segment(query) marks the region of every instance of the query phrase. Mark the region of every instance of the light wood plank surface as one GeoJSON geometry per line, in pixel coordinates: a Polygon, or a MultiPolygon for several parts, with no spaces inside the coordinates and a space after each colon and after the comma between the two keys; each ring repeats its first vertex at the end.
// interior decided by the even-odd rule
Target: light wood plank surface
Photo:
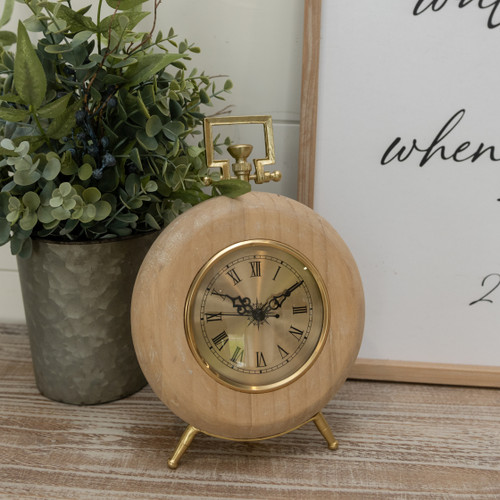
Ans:
{"type": "Polygon", "coordinates": [[[301,102],[300,111],[300,129],[298,167],[298,183],[297,200],[312,208],[314,207],[314,179],[316,155],[316,142],[319,70],[320,42],[321,0],[304,0],[304,18],[302,60],[301,102]]]}
{"type": "Polygon", "coordinates": [[[358,358],[350,374],[351,378],[361,379],[421,383],[500,388],[500,367],[496,366],[461,365],[421,362],[367,359],[358,358]]]}
{"type": "Polygon", "coordinates": [[[185,426],[156,397],[148,387],[126,399],[101,406],[79,407],[52,402],[39,395],[34,382],[27,339],[24,326],[1,325],[0,330],[0,498],[94,499],[227,498],[270,499],[274,498],[377,499],[500,499],[500,390],[358,381],[348,381],[323,411],[340,444],[338,451],[329,451],[312,423],[279,438],[257,443],[236,443],[198,435],[176,471],[168,470],[166,462],[185,426]]]}

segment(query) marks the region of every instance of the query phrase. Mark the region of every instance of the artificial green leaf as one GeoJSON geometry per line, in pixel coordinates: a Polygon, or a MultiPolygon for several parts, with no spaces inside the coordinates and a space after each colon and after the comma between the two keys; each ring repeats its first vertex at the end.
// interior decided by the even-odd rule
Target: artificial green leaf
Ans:
{"type": "Polygon", "coordinates": [[[4,244],[9,240],[11,227],[9,222],[5,219],[0,219],[0,246],[4,244]]]}
{"type": "Polygon", "coordinates": [[[47,87],[47,83],[44,69],[32,45],[26,29],[21,21],[19,21],[18,28],[18,34],[17,49],[14,67],[14,84],[18,94],[21,96],[25,104],[32,106],[37,110],[41,105],[45,97],[47,87]]]}
{"type": "Polygon", "coordinates": [[[41,20],[39,19],[37,15],[33,15],[23,20],[23,23],[27,30],[27,31],[34,32],[43,32],[43,31],[45,27],[41,20]]]}
{"type": "Polygon", "coordinates": [[[74,219],[68,219],[65,224],[64,227],[59,233],[62,236],[69,234],[76,228],[79,222],[78,220],[74,219]]]}
{"type": "Polygon", "coordinates": [[[116,63],[112,64],[111,68],[112,67],[114,69],[118,69],[133,65],[134,64],[139,60],[131,57],[130,58],[121,60],[116,63]]]}
{"type": "Polygon", "coordinates": [[[9,198],[8,209],[12,211],[18,210],[21,208],[21,204],[22,205],[20,200],[14,196],[12,196],[9,198]]]}
{"type": "Polygon", "coordinates": [[[84,64],[75,65],[73,68],[75,71],[82,71],[80,70],[86,71],[97,66],[99,64],[95,61],[92,61],[91,59],[91,61],[84,64]]]}
{"type": "Polygon", "coordinates": [[[11,225],[15,224],[19,217],[20,213],[19,211],[12,211],[7,214],[6,219],[11,225]]]}
{"type": "Polygon", "coordinates": [[[25,110],[6,107],[0,106],[0,119],[7,121],[14,122],[22,122],[27,120],[30,115],[29,111],[25,110]]]}
{"type": "Polygon", "coordinates": [[[156,90],[155,85],[150,84],[145,86],[145,87],[141,89],[140,94],[144,104],[149,108],[155,105],[156,101],[156,90]]]}
{"type": "Polygon", "coordinates": [[[143,168],[139,151],[137,148],[133,148],[129,153],[129,156],[133,163],[138,167],[140,171],[143,171],[143,168]]]}
{"type": "Polygon", "coordinates": [[[72,46],[68,44],[69,45],[60,44],[62,45],[56,44],[52,44],[50,45],[46,45],[44,48],[45,52],[49,53],[50,54],[59,54],[68,53],[73,51],[73,47],[72,46]]]}
{"type": "Polygon", "coordinates": [[[68,107],[64,112],[53,120],[47,130],[46,134],[49,138],[56,139],[60,139],[70,134],[76,123],[75,114],[77,110],[81,107],[81,103],[82,102],[78,101],[68,107]]]}
{"type": "Polygon", "coordinates": [[[70,152],[69,151],[65,151],[62,156],[61,163],[61,170],[62,174],[70,176],[71,175],[75,174],[78,170],[78,168],[76,164],[73,160],[70,152]]]}
{"type": "Polygon", "coordinates": [[[97,27],[90,17],[84,16],[85,10],[76,11],[62,4],[58,5],[54,3],[48,3],[47,7],[49,11],[53,12],[57,7],[57,16],[60,18],[65,20],[71,32],[76,33],[87,30],[97,33],[97,27]]]}
{"type": "MultiPolygon", "coordinates": [[[[128,30],[132,30],[142,19],[149,15],[149,12],[137,11],[139,12],[127,11],[127,16],[129,20],[127,27],[128,30]]],[[[116,29],[119,22],[116,15],[112,14],[101,21],[100,26],[100,32],[104,34],[108,34],[110,27],[112,29],[116,29]]]]}
{"type": "Polygon", "coordinates": [[[37,212],[38,220],[44,224],[48,224],[53,222],[54,218],[52,214],[52,207],[40,206],[37,212]]]}
{"type": "Polygon", "coordinates": [[[32,247],[30,238],[24,234],[24,231],[19,231],[14,234],[10,241],[10,246],[12,255],[17,255],[21,257],[26,258],[31,255],[32,247]]]}
{"type": "Polygon", "coordinates": [[[197,157],[205,151],[205,149],[201,147],[193,146],[189,146],[188,149],[188,155],[193,158],[195,158],[197,157]]]}
{"type": "Polygon", "coordinates": [[[42,174],[43,178],[49,181],[54,180],[58,175],[61,170],[61,164],[59,158],[52,158],[50,159],[49,159],[44,169],[42,174]]]}
{"type": "Polygon", "coordinates": [[[37,210],[40,205],[40,199],[38,195],[34,192],[33,191],[29,191],[23,195],[22,201],[24,205],[25,206],[31,211],[33,212],[37,210]]]}
{"type": "Polygon", "coordinates": [[[101,193],[98,188],[93,187],[89,187],[83,191],[82,197],[86,203],[96,203],[97,201],[101,199],[101,193]]]}
{"type": "Polygon", "coordinates": [[[40,108],[37,113],[40,118],[55,118],[61,115],[65,111],[73,94],[69,93],[64,96],[40,108]]]}
{"type": "Polygon", "coordinates": [[[211,197],[203,192],[204,191],[199,190],[187,189],[188,190],[179,191],[175,192],[174,196],[180,199],[184,202],[192,206],[196,204],[206,200],[211,197]]]}
{"type": "Polygon", "coordinates": [[[12,32],[3,30],[1,31],[0,32],[0,46],[8,46],[12,45],[17,42],[17,38],[16,35],[12,32]]]}
{"type": "Polygon", "coordinates": [[[156,182],[151,180],[148,180],[143,186],[144,190],[149,193],[154,192],[158,190],[158,186],[156,182]]]}
{"type": "Polygon", "coordinates": [[[109,74],[105,74],[103,81],[103,84],[108,85],[120,85],[126,82],[126,79],[118,75],[109,74]]]}
{"type": "Polygon", "coordinates": [[[93,86],[90,88],[90,92],[92,99],[98,103],[102,100],[102,96],[100,92],[93,86]]]}
{"type": "Polygon", "coordinates": [[[208,94],[204,89],[200,89],[200,91],[199,93],[201,102],[206,105],[210,105],[212,103],[208,94]]]}
{"type": "Polygon", "coordinates": [[[69,211],[73,210],[76,206],[77,202],[75,199],[76,198],[70,197],[72,198],[68,198],[64,199],[62,206],[64,209],[69,211]]]}
{"type": "Polygon", "coordinates": [[[83,213],[80,219],[83,223],[91,222],[95,217],[97,212],[96,207],[92,204],[91,204],[84,207],[83,213]]]}
{"type": "Polygon", "coordinates": [[[185,130],[185,128],[182,122],[174,121],[167,123],[163,128],[163,132],[167,138],[173,141],[177,139],[185,130]]]}
{"type": "Polygon", "coordinates": [[[43,238],[44,238],[50,235],[57,226],[59,225],[60,221],[52,217],[52,221],[49,223],[45,223],[43,224],[44,230],[38,231],[37,235],[43,238]]]}
{"type": "Polygon", "coordinates": [[[55,208],[62,206],[64,199],[62,195],[59,190],[60,189],[55,189],[52,194],[52,196],[49,201],[49,203],[50,207],[55,208]]]}
{"type": "Polygon", "coordinates": [[[72,187],[70,183],[68,182],[64,182],[62,183],[61,183],[58,189],[62,197],[66,197],[67,196],[71,193],[72,189],[72,187]]]}
{"type": "Polygon", "coordinates": [[[61,206],[58,207],[53,209],[52,212],[52,216],[56,219],[60,221],[69,219],[71,215],[69,211],[65,209],[61,206]]]}
{"type": "Polygon", "coordinates": [[[35,170],[36,171],[24,170],[16,171],[14,175],[14,181],[17,185],[24,186],[28,186],[33,184],[37,182],[41,177],[39,172],[35,170]]]}
{"type": "Polygon", "coordinates": [[[143,3],[147,1],[148,0],[106,0],[106,3],[112,8],[118,10],[127,10],[132,9],[139,6],[143,3]]]}
{"type": "Polygon", "coordinates": [[[75,220],[79,220],[82,216],[84,211],[84,206],[82,205],[80,206],[79,204],[73,211],[71,215],[71,219],[75,220]]]}
{"type": "Polygon", "coordinates": [[[0,101],[5,101],[11,103],[19,103],[22,101],[21,100],[20,96],[10,93],[5,93],[7,94],[0,95],[0,101]]]}
{"type": "Polygon", "coordinates": [[[180,103],[177,101],[173,99],[169,99],[169,109],[172,119],[177,119],[182,115],[184,111],[180,103]]]}
{"type": "Polygon", "coordinates": [[[67,29],[67,22],[63,19],[54,18],[52,23],[48,26],[48,32],[53,34],[57,34],[64,33],[67,29]]]}
{"type": "Polygon", "coordinates": [[[133,213],[129,213],[125,214],[121,213],[115,218],[119,221],[129,224],[136,222],[138,220],[138,216],[137,215],[133,213]]]}
{"type": "Polygon", "coordinates": [[[134,174],[129,174],[126,179],[125,185],[125,189],[128,195],[131,197],[135,196],[140,190],[141,186],[140,179],[138,175],[134,174]]]}
{"type": "Polygon", "coordinates": [[[123,76],[128,80],[128,85],[129,87],[141,84],[152,78],[155,74],[160,72],[173,62],[183,57],[179,54],[166,53],[168,54],[146,54],[135,64],[129,67],[125,72],[123,76]]]}
{"type": "Polygon", "coordinates": [[[24,231],[28,231],[32,230],[35,226],[38,220],[36,214],[29,211],[27,211],[19,221],[19,225],[24,231]]]}
{"type": "Polygon", "coordinates": [[[9,209],[8,210],[9,201],[10,197],[11,197],[9,193],[1,192],[0,193],[0,218],[5,216],[8,213],[9,209]]]}
{"type": "Polygon", "coordinates": [[[213,182],[213,187],[222,195],[226,196],[230,198],[235,198],[244,194],[251,191],[251,187],[248,182],[236,179],[229,179],[227,180],[222,180],[213,182]]]}
{"type": "Polygon", "coordinates": [[[146,132],[143,130],[138,130],[136,134],[136,138],[143,148],[150,151],[155,151],[158,147],[158,141],[153,137],[148,136],[146,132]]]}
{"type": "Polygon", "coordinates": [[[136,98],[136,102],[138,105],[140,110],[144,116],[145,117],[148,119],[151,117],[148,107],[145,104],[140,94],[138,94],[136,98]]]}
{"type": "Polygon", "coordinates": [[[23,157],[27,155],[28,155],[30,148],[30,144],[28,141],[24,140],[13,150],[20,155],[19,156],[23,157]]]}
{"type": "Polygon", "coordinates": [[[119,15],[118,18],[119,25],[122,30],[125,30],[127,27],[129,23],[129,18],[125,15],[119,15]]]}
{"type": "Polygon", "coordinates": [[[106,201],[100,200],[101,201],[97,201],[94,205],[96,209],[96,213],[95,218],[96,221],[101,221],[108,217],[111,214],[112,208],[111,204],[106,201]]]}
{"type": "Polygon", "coordinates": [[[12,140],[8,138],[5,138],[0,141],[0,147],[7,150],[14,151],[15,147],[15,145],[12,140]]]}
{"type": "MultiPolygon", "coordinates": [[[[88,52],[90,49],[90,44],[77,45],[77,46],[73,48],[72,52],[68,53],[64,56],[64,59],[67,63],[62,71],[66,71],[72,68],[76,73],[76,68],[83,65],[84,63],[88,62],[88,52]]],[[[81,81],[82,77],[82,72],[77,73],[79,74],[75,74],[76,81],[81,81]]]]}
{"type": "Polygon", "coordinates": [[[32,240],[29,236],[23,240],[22,241],[22,246],[20,251],[18,254],[19,257],[25,259],[23,258],[28,258],[31,256],[32,252],[32,240]]]}
{"type": "Polygon", "coordinates": [[[159,116],[157,115],[152,115],[149,119],[146,124],[146,128],[145,129],[146,133],[149,137],[153,137],[157,135],[162,129],[163,124],[159,116]]]}
{"type": "Polygon", "coordinates": [[[93,170],[91,165],[87,163],[85,163],[79,167],[78,172],[78,177],[83,181],[87,180],[92,176],[93,170]]]}
{"type": "Polygon", "coordinates": [[[86,42],[93,34],[93,32],[89,30],[83,30],[85,31],[80,31],[76,33],[71,42],[71,47],[75,48],[86,42]]]}
{"type": "Polygon", "coordinates": [[[49,202],[53,192],[55,188],[55,183],[52,181],[50,181],[45,183],[44,187],[42,189],[39,193],[40,198],[43,205],[47,205],[49,202]]]}
{"type": "Polygon", "coordinates": [[[4,26],[11,18],[13,12],[14,6],[14,0],[4,0],[4,6],[2,14],[0,18],[0,27],[4,26]]]}
{"type": "Polygon", "coordinates": [[[157,221],[154,218],[150,213],[146,213],[145,218],[145,222],[151,227],[156,230],[161,230],[161,228],[157,221]]]}

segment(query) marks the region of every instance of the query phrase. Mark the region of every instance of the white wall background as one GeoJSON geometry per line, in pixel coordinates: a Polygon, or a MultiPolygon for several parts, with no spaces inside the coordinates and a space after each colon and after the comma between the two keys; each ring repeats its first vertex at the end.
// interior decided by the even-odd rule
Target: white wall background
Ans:
{"type": "MultiPolygon", "coordinates": [[[[226,103],[232,105],[232,115],[257,114],[269,114],[273,116],[277,165],[284,175],[281,183],[265,186],[261,188],[295,198],[297,190],[297,170],[303,17],[303,0],[164,0],[159,13],[158,27],[166,32],[172,26],[181,39],[185,38],[201,47],[203,53],[194,56],[193,65],[211,75],[228,75],[234,83],[234,88],[226,103]]],[[[11,256],[8,246],[0,247],[0,322],[25,322],[15,258],[11,256]]],[[[230,134],[233,140],[254,144],[256,157],[263,154],[262,140],[263,136],[262,127],[245,126],[230,134]]],[[[18,20],[25,17],[23,7],[16,3],[13,19],[6,29],[15,30],[18,20]]],[[[89,4],[88,0],[73,0],[73,8],[79,8],[89,4]]],[[[221,133],[228,133],[221,126],[221,133]]]]}

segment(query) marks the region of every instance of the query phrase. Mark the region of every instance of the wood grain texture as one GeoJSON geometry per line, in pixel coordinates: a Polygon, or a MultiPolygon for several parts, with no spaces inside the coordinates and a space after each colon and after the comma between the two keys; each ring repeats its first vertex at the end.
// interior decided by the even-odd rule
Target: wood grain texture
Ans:
{"type": "Polygon", "coordinates": [[[440,499],[495,500],[500,498],[500,391],[490,389],[348,381],[323,411],[340,443],[338,451],[329,451],[313,424],[276,439],[255,443],[236,443],[198,435],[176,471],[168,470],[166,462],[185,426],[147,387],[132,397],[105,405],[81,407],[52,402],[39,395],[34,382],[25,327],[2,325],[0,329],[0,498],[19,499],[156,499],[167,498],[314,499],[379,500],[440,499]]]}
{"type": "Polygon", "coordinates": [[[358,358],[349,376],[357,379],[380,380],[419,383],[427,383],[468,386],[500,388],[500,367],[446,364],[436,363],[386,360],[364,359],[358,358]]]}
{"type": "Polygon", "coordinates": [[[316,150],[316,138],[318,95],[320,40],[321,8],[321,0],[305,0],[302,63],[302,81],[301,92],[300,125],[298,178],[298,200],[312,208],[314,204],[314,181],[316,150]]]}
{"type": "Polygon", "coordinates": [[[224,197],[208,200],[185,213],[165,229],[153,245],[138,274],[132,301],[132,333],[138,360],[150,385],[162,401],[183,420],[207,433],[233,438],[259,438],[278,434],[300,425],[321,410],[346,379],[359,350],[364,322],[364,303],[361,282],[357,268],[346,245],[326,221],[310,209],[291,199],[265,193],[251,192],[234,200],[224,197]],[[295,249],[313,263],[325,283],[331,303],[330,330],[322,350],[312,366],[302,376],[286,386],[272,392],[253,394],[236,391],[220,384],[206,373],[192,354],[184,330],[184,308],[190,287],[199,270],[217,253],[235,243],[258,238],[278,241],[295,249]]]}

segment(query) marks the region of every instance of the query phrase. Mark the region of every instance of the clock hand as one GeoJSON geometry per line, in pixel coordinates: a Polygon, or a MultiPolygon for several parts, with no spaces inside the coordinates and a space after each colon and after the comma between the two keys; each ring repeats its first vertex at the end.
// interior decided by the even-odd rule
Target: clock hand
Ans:
{"type": "Polygon", "coordinates": [[[231,300],[233,306],[236,310],[238,314],[244,316],[252,314],[254,310],[251,305],[251,301],[248,297],[243,298],[240,296],[233,297],[227,294],[217,292],[216,290],[213,290],[212,293],[223,298],[223,299],[228,298],[231,300]]]}
{"type": "Polygon", "coordinates": [[[261,309],[267,316],[270,310],[275,310],[280,308],[285,300],[290,296],[293,291],[302,285],[305,282],[304,281],[297,282],[281,293],[272,297],[265,302],[261,309]]]}
{"type": "Polygon", "coordinates": [[[242,315],[242,313],[236,312],[219,312],[215,313],[209,312],[207,312],[204,314],[210,318],[214,318],[218,316],[250,316],[253,314],[245,311],[242,315]]]}

